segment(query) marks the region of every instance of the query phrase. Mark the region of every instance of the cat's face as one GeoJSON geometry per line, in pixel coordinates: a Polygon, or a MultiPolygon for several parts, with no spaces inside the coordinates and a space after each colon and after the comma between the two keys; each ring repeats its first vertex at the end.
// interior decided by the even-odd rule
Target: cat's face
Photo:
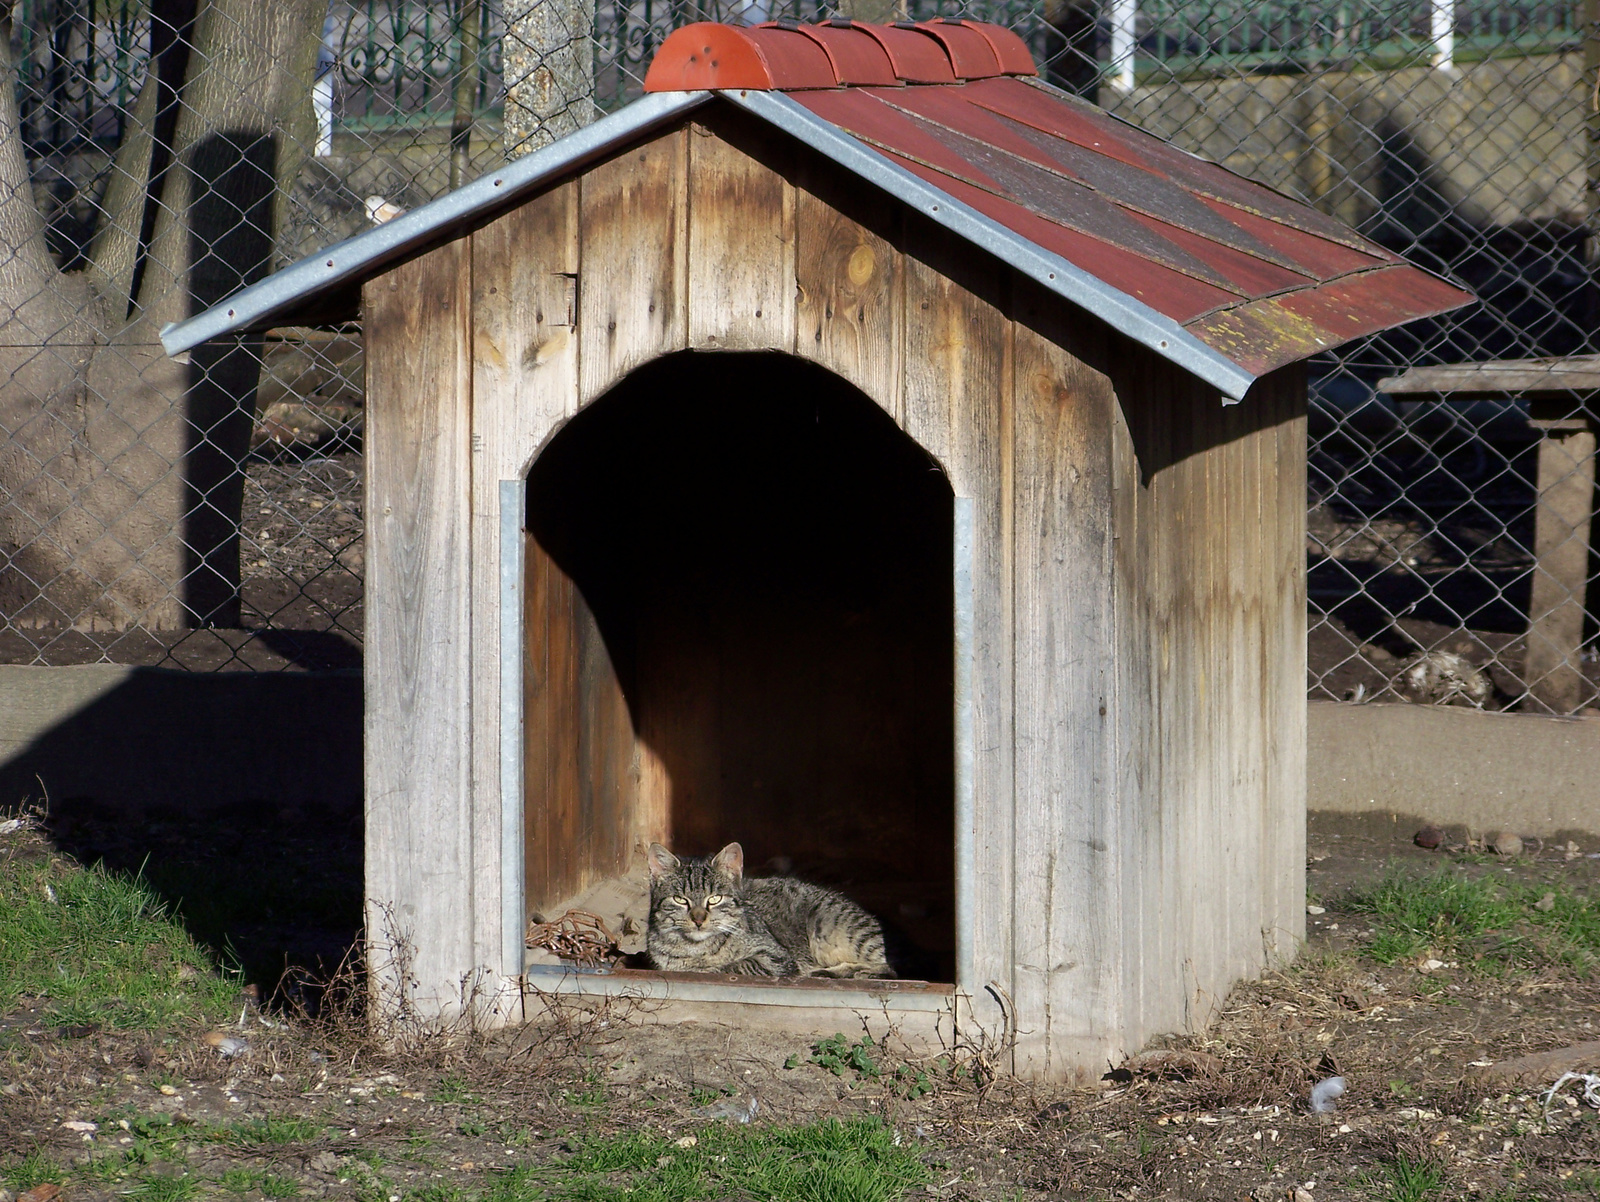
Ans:
{"type": "Polygon", "coordinates": [[[651,925],[659,931],[673,934],[689,942],[698,942],[742,929],[744,922],[741,892],[743,858],[741,845],[732,842],[714,857],[678,858],[659,844],[652,844],[649,856],[651,876],[651,925]]]}

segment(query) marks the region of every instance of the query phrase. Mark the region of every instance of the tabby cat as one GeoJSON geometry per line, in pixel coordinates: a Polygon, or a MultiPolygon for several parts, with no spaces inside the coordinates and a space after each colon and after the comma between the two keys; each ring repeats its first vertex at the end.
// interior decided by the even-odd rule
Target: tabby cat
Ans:
{"type": "Polygon", "coordinates": [[[832,890],[791,878],[745,879],[742,845],[734,841],[712,857],[677,857],[660,844],[650,846],[651,902],[646,947],[652,966],[663,970],[730,973],[761,976],[894,977],[886,957],[880,922],[851,900],[832,890]]]}

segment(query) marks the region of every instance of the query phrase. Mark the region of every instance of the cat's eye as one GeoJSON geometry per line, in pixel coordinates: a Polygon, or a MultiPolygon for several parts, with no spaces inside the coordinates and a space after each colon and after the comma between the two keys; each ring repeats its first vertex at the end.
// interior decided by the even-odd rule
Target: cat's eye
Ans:
{"type": "Polygon", "coordinates": [[[686,908],[689,904],[687,898],[680,896],[675,896],[670,899],[675,904],[686,908]]]}
{"type": "Polygon", "coordinates": [[[725,899],[720,895],[709,895],[706,899],[706,906],[711,907],[719,904],[725,899]]]}

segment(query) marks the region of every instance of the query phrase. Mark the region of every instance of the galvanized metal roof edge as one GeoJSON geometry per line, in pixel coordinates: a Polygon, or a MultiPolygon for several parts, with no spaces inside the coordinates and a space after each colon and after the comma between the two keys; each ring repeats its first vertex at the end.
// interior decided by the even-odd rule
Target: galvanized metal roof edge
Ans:
{"type": "Polygon", "coordinates": [[[184,322],[167,324],[159,334],[167,354],[178,354],[211,339],[261,324],[301,298],[362,276],[363,272],[484,208],[536,186],[615,145],[665,123],[708,101],[712,92],[653,93],[604,118],[429,203],[299,261],[184,322]]]}
{"type": "Polygon", "coordinates": [[[741,90],[718,93],[913,207],[938,224],[988,252],[1056,294],[1090,312],[1138,342],[1219,389],[1232,400],[1241,400],[1257,376],[1190,333],[1180,324],[1056,254],[1043,249],[895,163],[783,93],[741,90]]]}

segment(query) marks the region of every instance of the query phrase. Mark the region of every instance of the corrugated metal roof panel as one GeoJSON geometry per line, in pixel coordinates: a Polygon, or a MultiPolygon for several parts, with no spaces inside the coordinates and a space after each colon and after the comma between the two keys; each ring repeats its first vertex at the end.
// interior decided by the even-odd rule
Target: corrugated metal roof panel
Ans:
{"type": "Polygon", "coordinates": [[[1004,227],[1067,260],[1190,330],[1196,337],[1256,374],[1373,332],[1469,303],[1471,295],[1398,258],[1322,213],[1179,150],[1078,100],[1030,80],[991,78],[939,87],[904,87],[795,92],[793,100],[1004,227]]]}

